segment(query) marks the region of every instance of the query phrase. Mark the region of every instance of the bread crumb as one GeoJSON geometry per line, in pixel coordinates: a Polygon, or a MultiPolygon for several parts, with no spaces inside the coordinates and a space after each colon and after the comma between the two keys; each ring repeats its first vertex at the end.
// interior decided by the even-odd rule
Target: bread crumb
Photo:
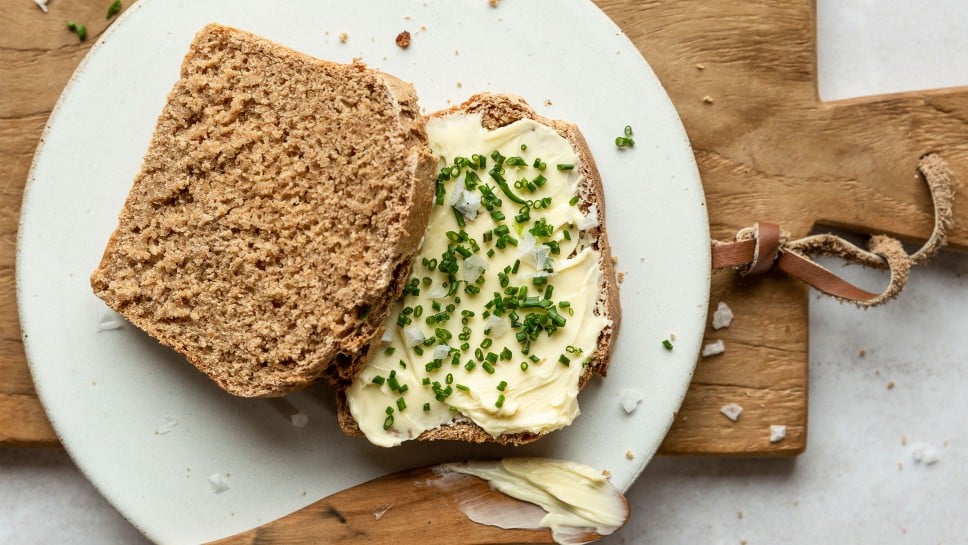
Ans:
{"type": "Polygon", "coordinates": [[[454,53],[455,56],[459,56],[460,55],[460,51],[459,50],[455,50],[454,53]]]}
{"type": "Polygon", "coordinates": [[[898,471],[902,471],[904,467],[902,462],[898,462],[897,465],[898,471]]]}
{"type": "Polygon", "coordinates": [[[462,83],[461,81],[457,81],[456,84],[457,88],[462,88],[462,83]]]}
{"type": "Polygon", "coordinates": [[[695,65],[695,68],[700,71],[704,70],[706,65],[699,63],[695,65]]]}
{"type": "Polygon", "coordinates": [[[421,31],[426,32],[427,30],[427,26],[425,25],[421,25],[421,31]]]}
{"type": "Polygon", "coordinates": [[[866,355],[866,349],[862,348],[861,348],[858,353],[858,355],[860,358],[864,358],[866,355]]]}
{"type": "Polygon", "coordinates": [[[724,353],[725,349],[724,340],[716,340],[705,344],[702,349],[701,354],[704,358],[722,354],[724,353]]]}
{"type": "Polygon", "coordinates": [[[889,390],[891,390],[895,387],[895,383],[893,380],[889,380],[886,384],[886,388],[889,390]]]}
{"type": "Polygon", "coordinates": [[[785,425],[770,425],[769,429],[770,431],[770,443],[776,443],[782,441],[786,438],[787,426],[785,425]]]}
{"type": "Polygon", "coordinates": [[[488,0],[489,7],[496,8],[500,5],[500,0],[488,0]]]}
{"type": "Polygon", "coordinates": [[[702,98],[702,102],[706,104],[713,104],[714,100],[711,96],[707,95],[702,98]]]}
{"type": "Polygon", "coordinates": [[[747,540],[745,539],[741,539],[740,541],[740,545],[747,545],[747,540]]]}
{"type": "Polygon", "coordinates": [[[902,446],[906,446],[907,444],[907,439],[906,435],[902,434],[901,439],[901,444],[902,446]]]}
{"type": "Polygon", "coordinates": [[[603,470],[601,474],[605,477],[607,478],[611,477],[612,474],[610,470],[606,469],[604,470],[603,470]]]}
{"type": "Polygon", "coordinates": [[[730,420],[736,422],[742,413],[744,409],[739,405],[734,402],[723,406],[720,409],[720,413],[730,420]]]}
{"type": "Polygon", "coordinates": [[[340,42],[345,44],[348,40],[348,34],[345,32],[341,32],[338,37],[340,42]]]}
{"type": "Polygon", "coordinates": [[[412,20],[412,16],[408,15],[405,15],[404,18],[404,20],[408,21],[412,20]]]}
{"type": "Polygon", "coordinates": [[[644,262],[645,258],[645,256],[640,256],[639,259],[640,262],[644,262]]]}
{"type": "Polygon", "coordinates": [[[634,454],[631,450],[627,450],[625,454],[625,457],[629,460],[635,459],[634,458],[634,454]]]}
{"type": "Polygon", "coordinates": [[[409,31],[404,30],[397,35],[395,41],[397,46],[404,49],[408,48],[411,42],[411,35],[409,31]]]}
{"type": "Polygon", "coordinates": [[[620,271],[616,273],[619,284],[624,283],[625,278],[627,273],[623,271],[620,271]]]}
{"type": "Polygon", "coordinates": [[[551,107],[552,106],[552,102],[550,99],[546,99],[543,104],[547,107],[551,107]]]}
{"type": "Polygon", "coordinates": [[[742,510],[738,510],[740,511],[737,511],[737,518],[739,519],[743,519],[744,517],[744,513],[742,510]]]}
{"type": "Polygon", "coordinates": [[[670,331],[669,336],[670,341],[676,341],[676,336],[675,332],[671,332],[670,331]]]}
{"type": "Polygon", "coordinates": [[[731,325],[734,315],[729,306],[725,302],[721,301],[717,304],[717,308],[713,315],[712,322],[712,327],[717,330],[728,327],[731,325]]]}
{"type": "Polygon", "coordinates": [[[613,264],[617,264],[618,262],[618,256],[613,254],[611,257],[611,260],[613,264]]]}

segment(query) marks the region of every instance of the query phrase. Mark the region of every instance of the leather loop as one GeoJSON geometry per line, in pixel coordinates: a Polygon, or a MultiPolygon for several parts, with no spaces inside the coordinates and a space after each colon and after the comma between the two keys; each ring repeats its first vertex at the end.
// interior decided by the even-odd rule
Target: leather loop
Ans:
{"type": "Polygon", "coordinates": [[[780,248],[780,229],[777,224],[764,222],[756,223],[756,249],[753,257],[752,264],[747,274],[763,274],[772,268],[778,257],[780,248]]]}
{"type": "Polygon", "coordinates": [[[776,223],[758,222],[751,228],[740,229],[732,242],[712,241],[712,266],[714,270],[734,268],[742,275],[766,273],[775,266],[789,275],[800,280],[824,293],[862,307],[879,305],[895,297],[906,283],[911,267],[930,258],[945,244],[947,231],[953,226],[954,178],[945,161],[936,154],[927,154],[920,159],[917,169],[928,186],[932,196],[935,216],[933,233],[915,254],[907,255],[899,241],[885,235],[872,236],[868,245],[869,250],[862,249],[841,238],[831,234],[812,235],[791,242],[776,223]],[[891,273],[889,285],[878,295],[853,285],[810,259],[809,255],[823,255],[840,257],[850,262],[872,267],[889,269],[891,273]]]}

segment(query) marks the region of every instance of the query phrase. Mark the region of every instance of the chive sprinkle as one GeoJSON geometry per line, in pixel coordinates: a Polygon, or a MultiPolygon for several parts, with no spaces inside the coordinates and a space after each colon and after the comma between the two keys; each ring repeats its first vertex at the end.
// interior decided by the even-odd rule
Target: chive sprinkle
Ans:
{"type": "Polygon", "coordinates": [[[383,427],[384,430],[389,430],[393,425],[394,421],[394,417],[392,414],[387,416],[384,422],[383,427]]]}
{"type": "Polygon", "coordinates": [[[497,399],[495,403],[496,408],[502,408],[505,401],[505,396],[502,394],[500,394],[497,399]]]}
{"type": "Polygon", "coordinates": [[[497,386],[497,390],[501,391],[505,391],[507,387],[507,382],[502,380],[497,386]]]}
{"type": "Polygon", "coordinates": [[[425,412],[429,412],[431,409],[430,403],[428,402],[423,404],[423,409],[425,412]]]}
{"type": "Polygon", "coordinates": [[[572,206],[576,205],[579,201],[579,197],[577,196],[575,196],[569,200],[569,205],[572,206]]]}
{"type": "Polygon", "coordinates": [[[556,165],[557,170],[562,171],[569,171],[574,169],[574,164],[562,164],[560,163],[556,165]]]}
{"type": "Polygon", "coordinates": [[[383,376],[377,375],[372,380],[373,383],[378,385],[382,385],[384,384],[386,380],[383,376]]]}
{"type": "Polygon", "coordinates": [[[406,407],[406,403],[403,397],[399,397],[396,401],[396,404],[399,411],[403,411],[406,407]]]}
{"type": "Polygon", "coordinates": [[[662,343],[663,347],[667,350],[671,351],[674,347],[672,342],[668,339],[666,339],[662,341],[662,343]]]}
{"type": "Polygon", "coordinates": [[[559,357],[558,361],[564,365],[566,366],[570,366],[570,362],[571,360],[563,354],[562,353],[559,357]]]}
{"type": "Polygon", "coordinates": [[[109,20],[120,12],[122,7],[121,0],[114,0],[110,5],[107,12],[106,19],[109,20]]]}

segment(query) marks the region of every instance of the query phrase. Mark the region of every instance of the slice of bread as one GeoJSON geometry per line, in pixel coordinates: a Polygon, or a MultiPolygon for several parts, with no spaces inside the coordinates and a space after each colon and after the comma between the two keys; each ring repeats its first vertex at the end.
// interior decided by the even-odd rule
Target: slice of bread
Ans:
{"type": "MultiPolygon", "coordinates": [[[[579,388],[583,387],[592,376],[606,374],[621,318],[618,288],[612,256],[605,227],[605,205],[601,178],[586,142],[576,126],[569,123],[547,119],[538,115],[522,98],[510,95],[480,94],[472,97],[461,105],[432,114],[430,118],[442,118],[454,115],[480,114],[483,127],[490,131],[522,119],[530,119],[553,129],[570,144],[579,160],[575,168],[582,176],[577,188],[578,206],[584,214],[597,217],[590,227],[583,230],[577,251],[588,245],[597,251],[600,274],[594,313],[607,319],[607,325],[600,331],[594,353],[587,357],[579,379],[579,388]]],[[[422,432],[414,439],[421,440],[455,440],[471,442],[492,442],[508,445],[524,444],[542,437],[541,433],[522,432],[492,435],[469,419],[458,418],[450,422],[422,432]]],[[[351,410],[348,393],[355,380],[360,381],[369,360],[384,350],[384,346],[374,345],[367,356],[359,357],[349,365],[340,367],[341,376],[331,377],[338,392],[338,413],[339,423],[344,432],[350,435],[364,435],[351,410]]],[[[458,306],[451,314],[459,316],[462,309],[458,306]]],[[[387,328],[397,327],[392,316],[387,328]]],[[[419,412],[420,406],[411,409],[419,412]]],[[[387,407],[388,415],[393,407],[387,407]]],[[[499,197],[505,196],[495,190],[499,197]]],[[[509,217],[506,223],[513,224],[509,217]]]]}
{"type": "Polygon", "coordinates": [[[433,198],[436,161],[429,152],[425,124],[411,85],[356,62],[346,65],[319,60],[242,31],[213,24],[198,32],[182,65],[181,76],[168,96],[143,162],[91,284],[96,295],[138,327],[181,354],[230,393],[241,396],[275,396],[308,386],[333,363],[360,353],[378,336],[392,300],[401,292],[428,220],[433,198]]]}

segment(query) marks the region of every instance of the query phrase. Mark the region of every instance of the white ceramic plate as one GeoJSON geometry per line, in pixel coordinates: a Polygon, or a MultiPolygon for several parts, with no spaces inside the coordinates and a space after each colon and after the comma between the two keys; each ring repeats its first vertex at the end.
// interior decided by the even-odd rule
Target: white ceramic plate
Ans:
{"type": "Polygon", "coordinates": [[[125,13],[97,43],[64,92],[38,150],[25,193],[17,267],[18,297],[26,348],[37,390],[61,441],[87,476],[112,504],[151,539],[161,543],[196,543],[232,534],[273,519],[341,489],[402,468],[479,456],[538,455],[566,458],[611,471],[613,481],[625,490],[634,480],[663,440],[689,383],[704,328],[709,281],[708,228],[701,185],[688,141],[672,104],[643,58],[622,32],[588,0],[507,2],[494,9],[485,1],[386,0],[369,2],[230,0],[141,0],[125,13]],[[288,397],[288,402],[310,418],[306,427],[294,427],[278,402],[238,399],[223,393],[187,363],[131,326],[98,331],[106,308],[91,292],[87,278],[97,264],[151,136],[153,127],[194,33],[212,21],[247,29],[317,57],[346,62],[356,57],[413,83],[427,112],[458,103],[477,91],[511,92],[524,96],[543,116],[575,121],[585,134],[605,181],[609,234],[625,278],[621,291],[624,319],[608,380],[592,382],[580,397],[583,415],[569,428],[523,449],[508,449],[450,444],[409,444],[389,451],[339,433],[331,394],[325,388],[288,397]],[[632,415],[625,414],[617,398],[624,387],[640,390],[646,398],[632,415]],[[613,141],[629,123],[635,130],[636,148],[619,152],[613,141]],[[216,495],[207,479],[220,473],[231,488],[216,495]],[[393,38],[405,28],[413,34],[412,46],[402,51],[393,38]],[[665,351],[660,342],[675,332],[675,350],[665,351]]]}

